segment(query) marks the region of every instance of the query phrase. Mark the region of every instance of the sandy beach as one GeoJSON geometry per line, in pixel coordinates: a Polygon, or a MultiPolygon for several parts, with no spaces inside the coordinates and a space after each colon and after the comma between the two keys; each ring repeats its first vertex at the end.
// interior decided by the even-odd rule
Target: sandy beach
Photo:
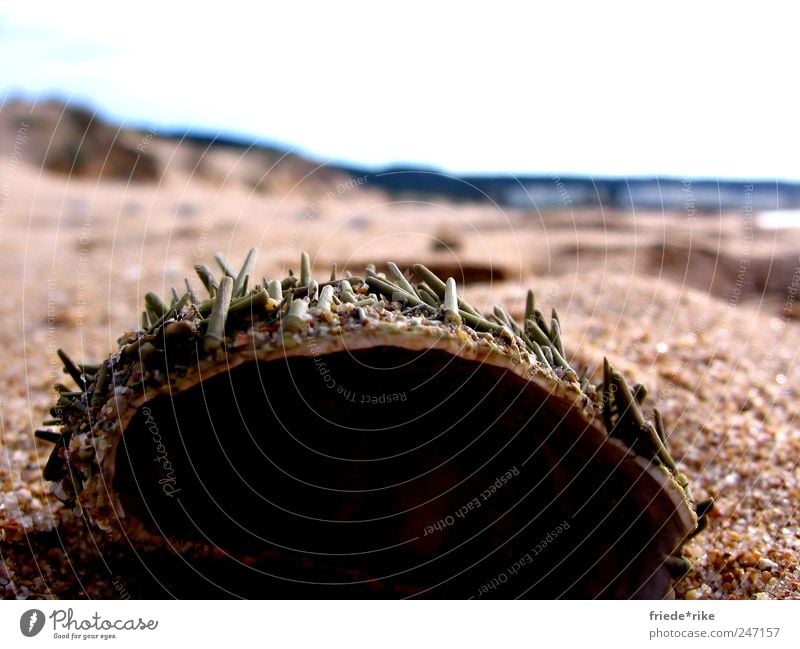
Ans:
{"type": "Polygon", "coordinates": [[[572,366],[589,369],[597,382],[606,355],[629,377],[650,387],[645,408],[659,407],[668,426],[671,453],[691,481],[696,499],[716,499],[709,528],[686,547],[694,570],[677,585],[679,598],[800,598],[800,534],[796,520],[800,504],[799,333],[796,301],[800,280],[800,229],[761,228],[753,214],[622,213],[599,210],[516,210],[476,204],[394,198],[363,183],[310,167],[281,169],[264,187],[253,188],[252,176],[264,170],[234,151],[203,153],[143,134],[128,134],[134,149],[142,141],[163,170],[156,179],[97,178],[93,167],[73,175],[37,166],[31,143],[0,160],[3,183],[0,229],[0,384],[0,595],[7,598],[162,597],[185,594],[177,571],[167,570],[171,557],[142,554],[132,547],[110,544],[77,513],[66,509],[51,494],[40,473],[51,447],[33,437],[54,401],[53,383],[65,381],[55,351],[63,347],[79,362],[96,362],[114,350],[119,334],[136,326],[145,292],[180,287],[196,263],[209,263],[218,250],[239,264],[250,247],[259,247],[258,274],[273,276],[298,266],[301,251],[308,251],[315,269],[326,275],[334,262],[341,271],[390,258],[401,267],[420,261],[467,286],[467,297],[482,310],[499,303],[520,316],[529,286],[544,305],[558,307],[572,366]]]}

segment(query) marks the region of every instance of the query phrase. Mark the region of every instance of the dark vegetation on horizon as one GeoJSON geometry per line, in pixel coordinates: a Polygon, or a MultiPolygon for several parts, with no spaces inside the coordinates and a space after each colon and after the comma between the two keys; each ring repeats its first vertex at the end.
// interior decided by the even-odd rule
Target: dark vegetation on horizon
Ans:
{"type": "MultiPolygon", "coordinates": [[[[648,177],[625,178],[581,176],[492,174],[488,175],[456,175],[432,168],[417,166],[398,166],[376,169],[343,163],[330,163],[324,167],[363,180],[365,186],[382,190],[398,198],[444,198],[457,202],[492,202],[502,206],[527,208],[592,207],[680,210],[688,213],[751,209],[766,210],[800,208],[800,183],[780,181],[717,180],[706,178],[648,177]]],[[[244,139],[197,133],[166,133],[165,137],[186,140],[205,147],[224,146],[243,150],[266,151],[273,155],[296,155],[276,146],[256,145],[244,139]]]]}
{"type": "Polygon", "coordinates": [[[158,181],[164,169],[150,142],[155,140],[192,149],[193,172],[202,178],[213,177],[206,162],[219,150],[233,150],[250,165],[246,181],[260,191],[300,188],[317,194],[350,178],[359,179],[358,186],[380,190],[396,198],[496,203],[501,206],[531,209],[598,207],[602,208],[683,211],[690,215],[735,210],[762,210],[800,208],[800,182],[697,179],[668,177],[596,178],[588,176],[524,175],[499,174],[458,176],[430,168],[397,166],[379,170],[342,163],[323,164],[281,145],[200,132],[139,131],[106,122],[89,109],[54,101],[36,103],[13,99],[0,110],[0,154],[20,146],[20,132],[24,133],[24,161],[53,172],[76,176],[138,182],[158,181]]]}

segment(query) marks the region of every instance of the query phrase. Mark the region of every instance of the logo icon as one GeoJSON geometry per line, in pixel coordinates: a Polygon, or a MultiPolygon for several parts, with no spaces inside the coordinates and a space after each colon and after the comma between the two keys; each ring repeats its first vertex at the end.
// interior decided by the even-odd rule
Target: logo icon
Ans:
{"type": "Polygon", "coordinates": [[[45,623],[45,617],[43,612],[37,609],[31,609],[24,612],[20,619],[20,629],[23,635],[27,637],[32,637],[37,635],[42,629],[45,623]]]}

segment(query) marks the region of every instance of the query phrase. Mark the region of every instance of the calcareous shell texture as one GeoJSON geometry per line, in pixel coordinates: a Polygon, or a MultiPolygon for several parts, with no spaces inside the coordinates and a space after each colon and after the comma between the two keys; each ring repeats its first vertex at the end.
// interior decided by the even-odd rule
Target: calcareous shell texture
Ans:
{"type": "Polygon", "coordinates": [[[77,391],[61,385],[50,428],[36,433],[56,445],[44,472],[59,497],[81,509],[98,528],[143,550],[167,549],[189,557],[247,567],[235,578],[262,581],[261,596],[357,597],[370,596],[605,598],[666,597],[688,566],[680,551],[685,541],[702,529],[710,503],[694,504],[687,483],[668,453],[660,415],[650,422],[642,415],[643,386],[631,387],[606,361],[602,385],[592,386],[569,366],[555,312],[548,323],[529,292],[524,322],[518,324],[500,307],[486,317],[459,297],[454,279],[443,280],[419,264],[403,274],[394,264],[367,268],[363,276],[314,280],[308,256],[302,255],[300,275],[254,282],[255,250],[237,273],[220,254],[221,278],[203,264],[195,267],[209,297],[199,298],[189,283],[168,302],[148,292],[140,328],[121,337],[118,350],[97,366],[79,366],[61,352],[66,371],[78,384],[77,391]]]}

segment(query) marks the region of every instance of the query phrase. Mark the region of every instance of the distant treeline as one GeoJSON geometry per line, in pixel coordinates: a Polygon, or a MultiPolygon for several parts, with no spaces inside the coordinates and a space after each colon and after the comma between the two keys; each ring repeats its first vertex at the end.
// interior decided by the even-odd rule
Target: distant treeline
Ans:
{"type": "MultiPolygon", "coordinates": [[[[501,206],[529,209],[549,209],[583,207],[654,210],[682,210],[690,214],[737,210],[800,209],[800,183],[781,181],[718,180],[669,177],[595,178],[588,176],[531,175],[517,176],[508,174],[459,176],[432,169],[417,167],[395,167],[377,170],[342,164],[329,164],[324,167],[360,179],[359,185],[379,189],[399,198],[416,199],[446,199],[459,202],[493,202],[501,206]]],[[[282,147],[255,145],[240,139],[190,133],[170,136],[206,146],[223,146],[267,152],[273,156],[290,155],[282,147]]]]}
{"type": "Polygon", "coordinates": [[[354,176],[363,177],[366,185],[382,189],[396,196],[442,198],[460,201],[486,201],[509,207],[529,208],[590,207],[684,210],[688,213],[736,210],[766,210],[800,208],[800,183],[784,182],[663,178],[659,177],[624,179],[619,178],[563,177],[554,175],[520,176],[503,175],[455,176],[432,170],[409,168],[394,168],[376,172],[344,166],[342,170],[354,176]]]}
{"type": "Polygon", "coordinates": [[[158,182],[168,166],[187,164],[186,172],[207,180],[227,182],[228,175],[216,172],[230,162],[222,160],[218,166],[210,162],[218,151],[237,151],[238,180],[261,192],[306,192],[310,197],[345,188],[379,189],[399,199],[490,203],[529,210],[591,207],[608,209],[685,211],[687,215],[725,211],[800,209],[800,182],[659,178],[594,178],[589,176],[521,175],[504,174],[459,176],[420,167],[396,167],[379,170],[315,160],[288,146],[242,136],[196,131],[160,129],[150,126],[138,129],[107,122],[90,107],[64,103],[57,99],[33,102],[22,98],[10,99],[0,113],[0,156],[34,165],[51,172],[80,177],[135,182],[158,182]],[[186,155],[166,159],[153,144],[167,140],[187,149],[186,155]],[[24,156],[17,151],[24,143],[24,156]]]}

